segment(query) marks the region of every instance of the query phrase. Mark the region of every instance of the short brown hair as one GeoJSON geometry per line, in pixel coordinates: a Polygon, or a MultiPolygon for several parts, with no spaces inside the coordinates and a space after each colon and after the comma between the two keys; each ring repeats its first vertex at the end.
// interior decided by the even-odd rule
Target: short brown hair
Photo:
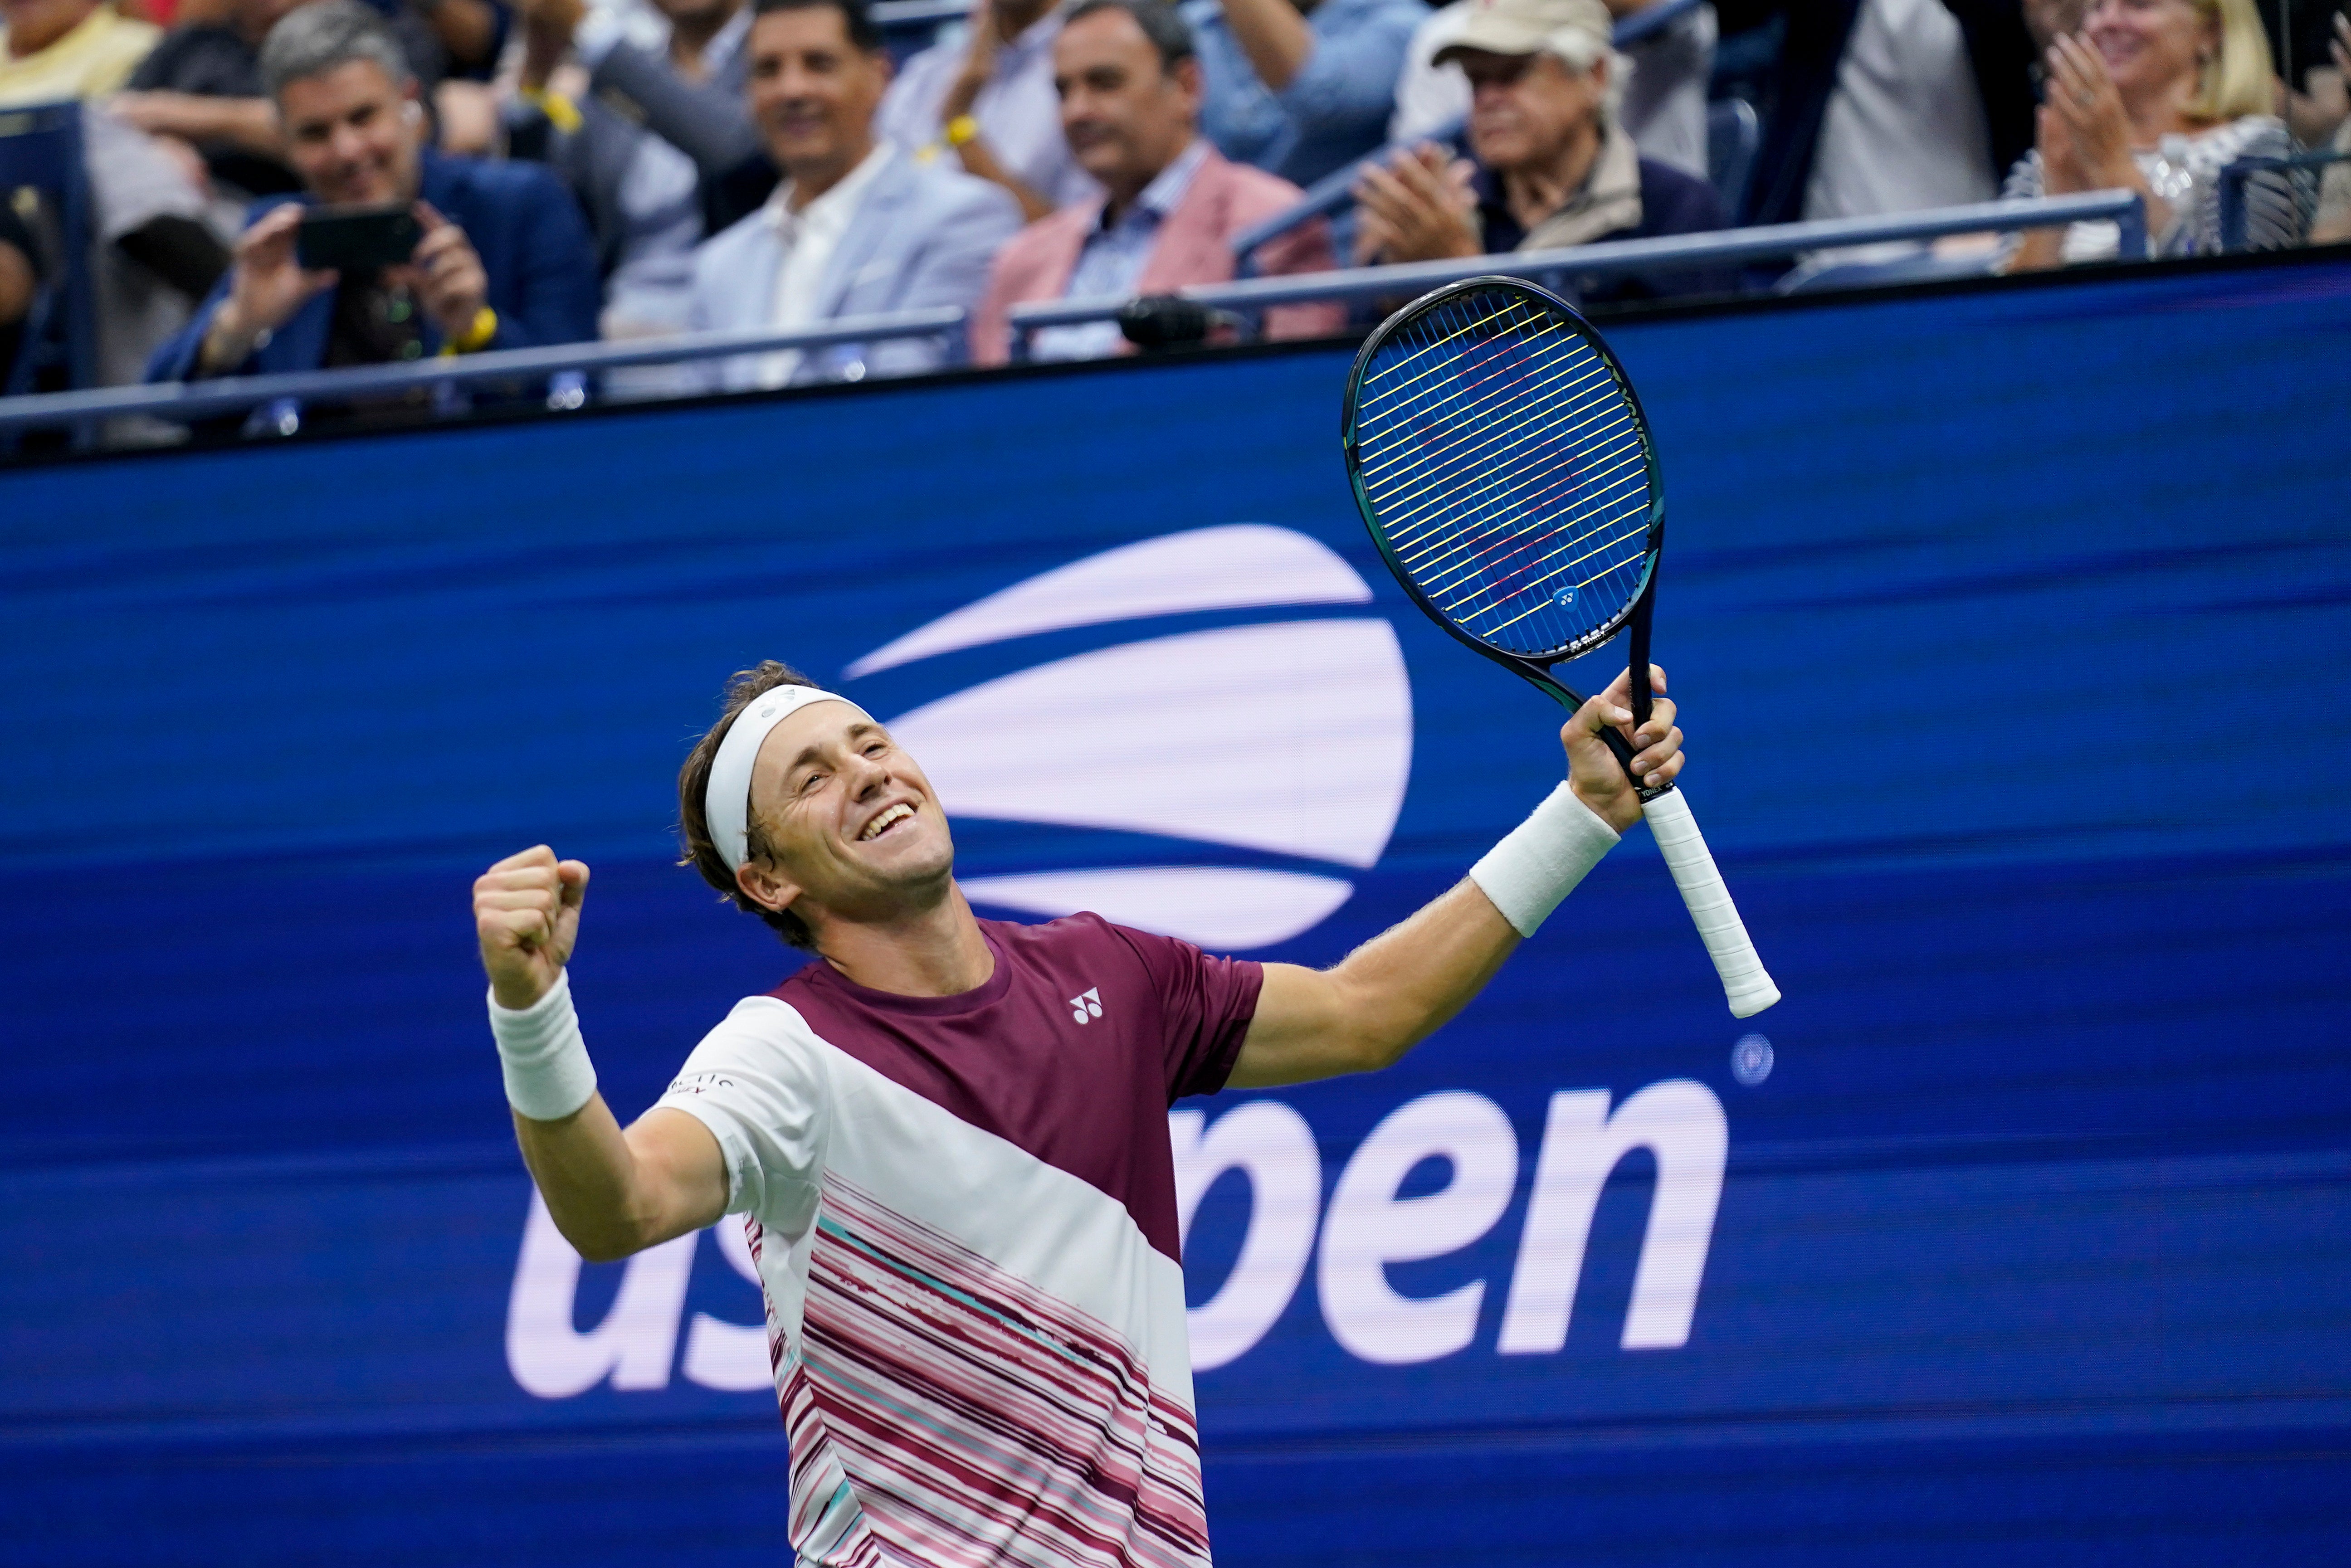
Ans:
{"type": "MultiPolygon", "coordinates": [[[[757,697],[781,685],[813,685],[806,675],[779,661],[767,660],[749,669],[737,671],[726,684],[721,717],[692,748],[679,773],[680,829],[684,852],[679,863],[694,867],[705,880],[745,911],[758,915],[789,945],[813,953],[816,942],[805,920],[793,910],[774,910],[751,900],[739,887],[733,866],[726,865],[709,831],[705,805],[710,774],[720,747],[739,715],[757,697]]],[[[772,849],[756,815],[747,812],[746,844],[754,860],[772,860],[772,849]]]]}

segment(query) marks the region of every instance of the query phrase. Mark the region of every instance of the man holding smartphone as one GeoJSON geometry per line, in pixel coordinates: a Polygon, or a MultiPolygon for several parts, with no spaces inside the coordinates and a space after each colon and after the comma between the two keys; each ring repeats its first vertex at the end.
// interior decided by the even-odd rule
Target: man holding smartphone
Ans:
{"type": "Polygon", "coordinates": [[[306,196],[261,205],[236,246],[233,267],[185,330],[159,348],[147,368],[150,382],[390,362],[433,355],[593,340],[600,291],[592,244],[574,202],[543,168],[444,156],[430,150],[426,116],[400,47],[376,13],[355,0],[318,0],[280,20],[261,48],[260,69],[306,196]]]}

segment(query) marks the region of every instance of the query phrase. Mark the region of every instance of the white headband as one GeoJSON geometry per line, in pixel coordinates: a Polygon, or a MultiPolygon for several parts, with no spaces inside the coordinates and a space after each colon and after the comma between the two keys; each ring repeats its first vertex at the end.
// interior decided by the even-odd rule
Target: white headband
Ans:
{"type": "Polygon", "coordinates": [[[755,763],[765,739],[776,726],[802,707],[822,702],[841,702],[856,708],[851,700],[811,686],[782,685],[762,694],[739,714],[721,743],[710,771],[705,797],[705,822],[712,839],[729,870],[738,869],[748,861],[747,831],[750,789],[755,763]]]}

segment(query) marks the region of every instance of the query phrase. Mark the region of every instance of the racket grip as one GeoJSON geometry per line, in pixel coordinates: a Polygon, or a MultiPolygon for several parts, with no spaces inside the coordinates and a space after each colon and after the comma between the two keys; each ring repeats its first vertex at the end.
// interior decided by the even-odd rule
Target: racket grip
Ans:
{"type": "Polygon", "coordinates": [[[1747,1018],[1780,1001],[1782,994],[1765,970],[1683,795],[1678,789],[1669,789],[1643,803],[1646,819],[1719,975],[1733,1017],[1747,1018]]]}

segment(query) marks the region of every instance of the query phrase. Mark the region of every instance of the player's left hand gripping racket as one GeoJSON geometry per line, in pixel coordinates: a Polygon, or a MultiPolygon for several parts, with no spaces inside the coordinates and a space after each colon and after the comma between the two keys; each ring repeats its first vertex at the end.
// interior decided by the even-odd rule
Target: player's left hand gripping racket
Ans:
{"type": "MultiPolygon", "coordinates": [[[[1347,387],[1342,438],[1361,514],[1393,572],[1423,610],[1456,637],[1575,710],[1584,700],[1552,675],[1551,667],[1595,649],[1630,623],[1631,706],[1638,726],[1650,718],[1649,641],[1656,578],[1664,531],[1663,492],[1651,435],[1630,381],[1607,346],[1577,313],[1550,292],[1520,280],[1489,276],[1437,288],[1390,317],[1362,347],[1347,387]]],[[[1682,795],[1669,783],[1654,790],[1635,781],[1644,812],[1719,974],[1734,1017],[1749,1017],[1780,1000],[1682,795]]],[[[1629,774],[1633,749],[1613,726],[1601,734],[1629,774]]]]}

